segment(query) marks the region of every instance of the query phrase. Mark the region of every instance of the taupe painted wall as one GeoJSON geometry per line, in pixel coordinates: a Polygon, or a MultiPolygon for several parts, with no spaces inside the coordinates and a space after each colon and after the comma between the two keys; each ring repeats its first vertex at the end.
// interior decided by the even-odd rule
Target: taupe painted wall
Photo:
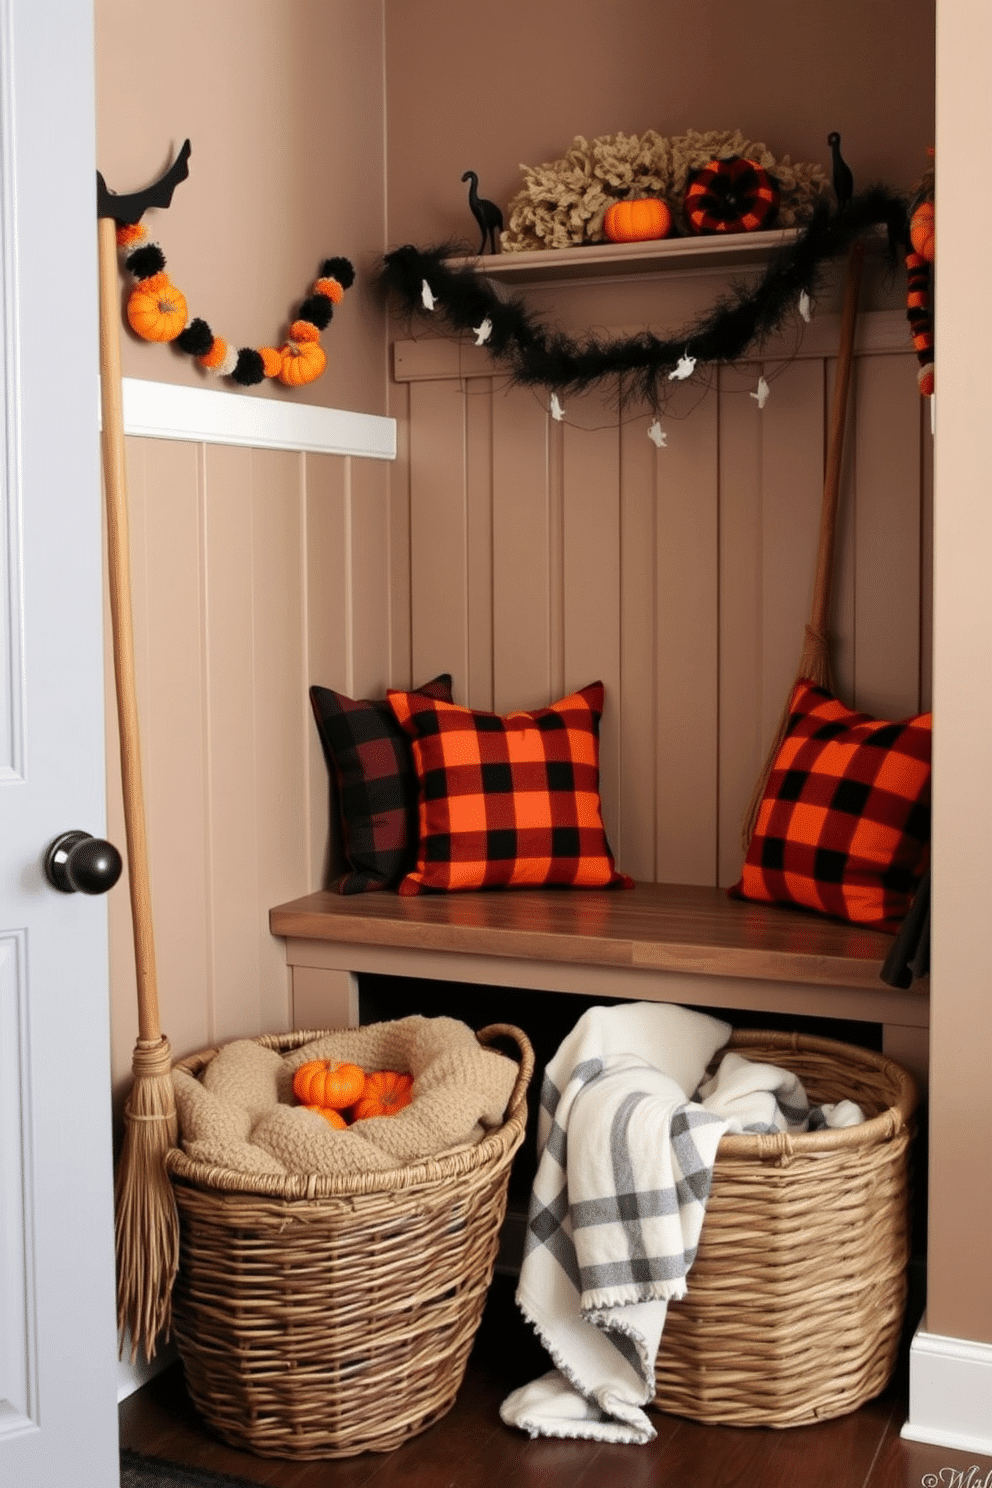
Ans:
{"type": "MultiPolygon", "coordinates": [[[[161,1017],[176,1058],[227,1039],[289,1026],[288,980],[282,943],[268,932],[268,908],[323,883],[328,851],[328,780],[306,696],[309,683],[327,681],[355,695],[382,694],[388,675],[389,566],[381,560],[389,541],[387,472],[383,461],[132,437],[127,443],[136,671],[161,1017]]],[[[128,897],[123,884],[109,896],[112,999],[112,1066],[118,1098],[127,1089],[137,1027],[134,958],[128,897]]],[[[125,841],[111,669],[107,666],[108,836],[123,847],[125,841]]]]}
{"type": "MultiPolygon", "coordinates": [[[[360,276],[321,338],[329,366],[319,381],[293,392],[270,380],[242,394],[376,413],[384,412],[384,338],[382,310],[369,273],[381,251],[384,224],[382,0],[178,0],[157,20],[128,0],[96,0],[98,164],[110,188],[122,193],[141,188],[161,175],[187,136],[193,144],[189,178],[177,188],[169,210],[151,209],[144,220],[163,245],[169,274],[186,296],[191,315],[203,316],[215,332],[239,347],[281,344],[296,305],[306,296],[325,256],[350,257],[360,276]]],[[[204,371],[180,351],[139,341],[124,325],[124,376],[229,390],[235,385],[204,371]]]]}
{"type": "MultiPolygon", "coordinates": [[[[159,226],[171,270],[198,312],[243,345],[271,340],[324,254],[344,251],[366,272],[384,245],[474,232],[459,177],[468,166],[480,171],[484,193],[504,202],[519,186],[518,165],[559,156],[575,134],[740,126],[778,153],[826,161],[826,130],[839,127],[856,176],[906,186],[919,172],[932,139],[932,0],[816,3],[765,0],[749,22],[729,0],[686,6],[654,0],[623,0],[611,9],[590,0],[507,0],[498,13],[436,0],[315,0],[176,1],[168,19],[180,46],[168,67],[150,51],[147,19],[121,0],[97,0],[99,160],[110,184],[124,191],[155,177],[187,134],[194,140],[193,172],[159,226]]],[[[987,763],[979,745],[989,732],[980,685],[990,648],[986,356],[990,329],[975,309],[992,222],[975,223],[968,159],[976,127],[968,109],[986,93],[970,0],[939,0],[944,18],[941,219],[945,229],[940,332],[946,376],[939,423],[937,529],[937,795],[932,1142],[930,1328],[955,1336],[992,1340],[992,1298],[986,1262],[990,1209],[986,1154],[992,1135],[986,1090],[992,1047],[983,945],[990,808],[987,763]]],[[[322,487],[355,491],[351,476],[332,468],[314,475],[312,518],[323,527],[303,553],[294,537],[306,507],[298,461],[292,473],[251,456],[250,480],[260,482],[261,505],[279,488],[299,567],[284,566],[281,596],[297,605],[296,676],[304,672],[304,645],[319,656],[324,681],[356,692],[406,679],[400,651],[409,643],[409,572],[403,571],[403,514],[391,509],[384,537],[379,496],[321,499],[322,487]],[[392,541],[390,634],[365,632],[340,606],[357,569],[374,575],[392,541]],[[293,589],[306,569],[332,612],[308,620],[293,589]],[[351,536],[345,568],[334,568],[353,512],[378,514],[351,536]]],[[[325,336],[331,369],[301,395],[267,386],[247,397],[286,397],[373,412],[387,408],[386,338],[383,311],[366,277],[325,336]]],[[[202,979],[184,977],[189,924],[179,917],[167,951],[178,1045],[270,1024],[280,1006],[281,980],[240,993],[233,960],[220,962],[227,991],[210,1013],[202,979]]],[[[180,471],[159,475],[162,491],[184,490],[174,520],[187,523],[185,563],[201,541],[203,480],[237,509],[246,473],[236,462],[221,467],[197,449],[173,455],[180,471]]],[[[275,824],[279,844],[295,838],[287,872],[304,888],[319,871],[321,803],[316,797],[275,824]]],[[[176,353],[128,341],[124,369],[129,376],[215,386],[176,353]]],[[[297,698],[279,724],[280,738],[321,789],[305,708],[297,698]]],[[[228,919],[244,911],[221,862],[211,887],[228,919]]],[[[251,688],[238,672],[254,732],[263,726],[271,694],[251,688]]],[[[116,1036],[118,1079],[124,1079],[134,1034],[129,1023],[116,1036]]],[[[130,989],[114,983],[115,1018],[129,1019],[130,989]]],[[[130,458],[148,467],[173,457],[134,446],[130,458]]],[[[174,559],[154,542],[149,550],[168,581],[174,559]]],[[[188,763],[180,751],[174,766],[186,791],[188,763]]],[[[256,961],[273,961],[260,929],[256,961]]],[[[213,604],[218,591],[201,589],[199,603],[213,604]]]]}
{"type": "Polygon", "coordinates": [[[859,186],[880,180],[897,187],[909,185],[927,165],[926,149],[933,145],[933,0],[761,0],[749,7],[732,0],[506,0],[497,7],[468,5],[462,0],[387,0],[388,156],[388,241],[425,243],[457,235],[477,247],[477,230],[466,204],[465,169],[478,171],[481,193],[504,207],[521,186],[519,168],[562,157],[575,135],[735,129],[792,159],[830,164],[826,133],[836,128],[859,186]]]}
{"type": "MultiPolygon", "coordinates": [[[[395,472],[393,517],[400,520],[405,493],[410,531],[410,642],[414,677],[452,672],[456,701],[500,712],[543,705],[598,678],[606,686],[601,738],[601,788],[607,833],[621,869],[640,880],[729,885],[741,875],[741,820],[796,673],[812,593],[839,318],[821,311],[800,341],[786,336],[761,359],[722,369],[709,390],[690,382],[673,397],[661,418],[668,442],[659,450],[647,436],[650,412],[617,410],[613,387],[564,400],[564,419],[554,420],[540,391],[508,388],[475,345],[434,338],[396,343],[394,407],[410,433],[409,452],[395,472]],[[764,409],[751,396],[761,374],[772,388],[764,409]]],[[[860,318],[842,485],[832,627],[834,673],[839,694],[852,705],[880,717],[901,717],[930,707],[930,436],[901,312],[864,310],[860,318]]],[[[671,269],[631,285],[599,285],[599,301],[609,316],[610,292],[637,318],[700,288],[698,271],[671,269]]],[[[726,276],[702,272],[703,288],[711,296],[726,288],[726,276]]],[[[556,302],[564,309],[588,287],[562,286],[556,302]]]]}
{"type": "MultiPolygon", "coordinates": [[[[128,448],[138,680],[162,1019],[177,1054],[241,1034],[286,1025],[288,986],[281,945],[267,933],[267,907],[321,881],[327,849],[327,777],[309,714],[306,687],[312,680],[357,691],[382,689],[390,679],[386,614],[387,472],[383,463],[132,438],[128,448]]],[[[157,178],[187,136],[193,141],[189,175],[167,209],[146,214],[191,309],[240,346],[277,342],[326,255],[348,255],[359,274],[322,338],[329,366],[318,382],[294,392],[269,381],[238,396],[385,413],[386,317],[372,277],[385,238],[383,8],[379,0],[179,0],[169,13],[169,50],[149,38],[148,20],[123,0],[96,0],[98,163],[111,189],[130,192],[157,178]]],[[[114,1073],[117,1095],[127,1088],[136,1028],[133,957],[126,890],[110,897],[114,1073]]],[[[137,340],[122,318],[123,372],[128,377],[236,392],[174,349],[137,340]]],[[[115,716],[108,700],[108,794],[111,837],[123,843],[115,716]]]]}

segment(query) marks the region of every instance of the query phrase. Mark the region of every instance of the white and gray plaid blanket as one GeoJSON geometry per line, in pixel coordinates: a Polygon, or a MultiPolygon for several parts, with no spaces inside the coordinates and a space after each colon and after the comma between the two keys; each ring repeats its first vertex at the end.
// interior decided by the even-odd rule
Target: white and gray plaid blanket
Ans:
{"type": "Polygon", "coordinates": [[[536,1436],[585,1437],[614,1442],[647,1442],[656,1434],[643,1408],[654,1394],[654,1363],[669,1300],[683,1296],[702,1224],[716,1150],[726,1122],[690,1100],[715,1052],[726,1042],[731,1028],[721,1021],[674,1006],[637,1003],[589,1010],[579,1021],[547,1067],[542,1088],[538,1136],[538,1159],[517,1300],[558,1368],[507,1397],[500,1411],[504,1421],[536,1436]]]}
{"type": "Polygon", "coordinates": [[[577,1023],[547,1067],[542,1086],[538,1131],[538,1155],[517,1302],[558,1367],[508,1396],[500,1409],[503,1420],[536,1436],[581,1437],[643,1444],[656,1435],[644,1408],[655,1391],[655,1361],[669,1301],[683,1297],[700,1236],[717,1148],[723,1132],[796,1131],[853,1124],[865,1118],[851,1101],[810,1109],[801,1082],[789,1071],[726,1052],[715,1075],[704,1081],[705,1069],[732,1032],[725,1022],[675,1006],[638,1003],[589,1010],[577,1023]]]}

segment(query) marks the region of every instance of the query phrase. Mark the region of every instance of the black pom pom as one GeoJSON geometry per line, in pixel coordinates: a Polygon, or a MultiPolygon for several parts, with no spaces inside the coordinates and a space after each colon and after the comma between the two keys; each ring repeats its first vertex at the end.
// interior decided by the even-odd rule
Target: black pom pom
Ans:
{"type": "Polygon", "coordinates": [[[130,273],[139,279],[147,278],[163,270],[166,262],[164,254],[160,246],[154,243],[138,247],[125,258],[125,265],[130,273]]]}
{"type": "Polygon", "coordinates": [[[333,304],[329,297],[321,293],[315,293],[302,302],[298,309],[297,318],[308,321],[322,331],[330,323],[333,313],[333,304]]]}
{"type": "Polygon", "coordinates": [[[351,261],[344,257],[333,257],[324,261],[321,266],[321,277],[333,277],[340,283],[343,289],[348,290],[355,281],[355,271],[351,261]]]}
{"type": "Polygon", "coordinates": [[[263,381],[265,375],[263,358],[257,350],[250,348],[241,348],[238,355],[238,359],[234,369],[230,375],[233,381],[245,386],[253,385],[263,381]]]}
{"type": "Polygon", "coordinates": [[[192,356],[203,356],[210,350],[215,336],[206,321],[201,318],[195,318],[190,323],[176,339],[175,344],[183,351],[192,356]]]}

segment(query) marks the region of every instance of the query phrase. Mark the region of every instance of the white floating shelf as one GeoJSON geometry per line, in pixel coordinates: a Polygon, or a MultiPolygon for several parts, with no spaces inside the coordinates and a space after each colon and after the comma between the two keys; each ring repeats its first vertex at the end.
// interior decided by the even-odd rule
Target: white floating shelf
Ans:
{"type": "Polygon", "coordinates": [[[673,268],[732,267],[766,260],[774,250],[794,242],[798,236],[797,228],[762,232],[673,238],[618,244],[608,242],[577,247],[516,252],[448,259],[452,267],[470,267],[485,275],[518,283],[535,283],[620,275],[660,273],[673,268]]]}

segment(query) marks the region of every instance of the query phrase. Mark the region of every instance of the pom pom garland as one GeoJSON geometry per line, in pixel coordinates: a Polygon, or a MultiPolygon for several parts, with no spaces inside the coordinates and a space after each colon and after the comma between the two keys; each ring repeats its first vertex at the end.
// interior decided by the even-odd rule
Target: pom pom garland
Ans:
{"type": "Polygon", "coordinates": [[[160,245],[150,238],[142,223],[118,226],[116,238],[125,266],[137,282],[128,302],[128,320],[143,339],[172,340],[177,347],[217,376],[229,377],[240,386],[253,386],[267,378],[276,378],[291,387],[315,380],[326,367],[326,358],[319,346],[320,334],[330,324],[335,308],[355,279],[354,267],[348,259],[340,256],[324,260],[309,294],[299,306],[282,347],[236,348],[220,336],[201,317],[186,319],[186,301],[165,271],[166,259],[160,245]],[[144,329],[145,321],[131,307],[158,295],[163,312],[181,306],[184,320],[174,328],[158,324],[154,335],[144,329]],[[312,354],[302,355],[303,346],[312,345],[312,354]]]}
{"type": "Polygon", "coordinates": [[[321,266],[321,277],[336,280],[344,291],[350,288],[355,280],[355,271],[351,261],[344,257],[339,256],[326,259],[321,266]]]}

